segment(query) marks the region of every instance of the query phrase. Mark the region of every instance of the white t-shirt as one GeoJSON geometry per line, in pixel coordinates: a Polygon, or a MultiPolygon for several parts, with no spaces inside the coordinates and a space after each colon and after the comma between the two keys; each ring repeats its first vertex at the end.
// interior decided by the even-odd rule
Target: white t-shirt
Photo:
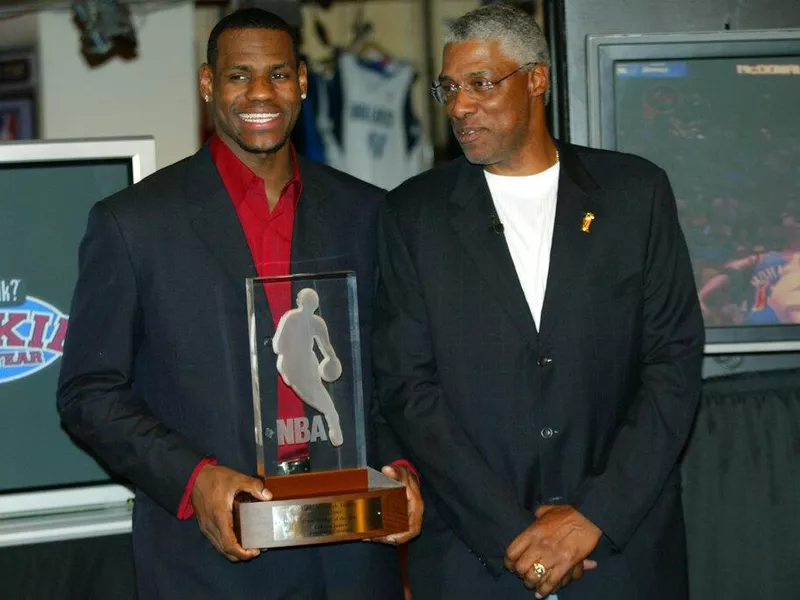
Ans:
{"type": "Polygon", "coordinates": [[[558,180],[560,168],[557,163],[545,171],[529,176],[501,176],[484,171],[498,217],[503,226],[504,235],[523,291],[538,330],[541,326],[541,316],[548,274],[557,200],[558,180]]]}

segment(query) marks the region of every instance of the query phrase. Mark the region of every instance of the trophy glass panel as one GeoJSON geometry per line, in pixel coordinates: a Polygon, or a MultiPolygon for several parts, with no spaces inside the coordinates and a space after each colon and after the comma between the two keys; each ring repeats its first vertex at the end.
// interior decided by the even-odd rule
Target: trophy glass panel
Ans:
{"type": "Polygon", "coordinates": [[[361,350],[356,280],[353,272],[334,272],[247,279],[248,319],[253,397],[257,472],[262,477],[366,467],[366,444],[364,427],[361,350]]]}

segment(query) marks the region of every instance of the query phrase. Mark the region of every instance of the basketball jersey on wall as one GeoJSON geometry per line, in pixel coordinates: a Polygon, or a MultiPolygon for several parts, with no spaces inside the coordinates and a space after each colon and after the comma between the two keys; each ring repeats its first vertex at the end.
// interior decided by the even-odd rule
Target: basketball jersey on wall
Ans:
{"type": "Polygon", "coordinates": [[[408,65],[398,61],[380,62],[364,62],[352,53],[343,53],[338,60],[336,73],[328,83],[317,119],[317,125],[324,142],[326,163],[331,166],[385,189],[392,189],[410,177],[423,171],[430,166],[431,151],[423,141],[420,126],[411,109],[410,91],[414,78],[414,70],[408,65]]]}

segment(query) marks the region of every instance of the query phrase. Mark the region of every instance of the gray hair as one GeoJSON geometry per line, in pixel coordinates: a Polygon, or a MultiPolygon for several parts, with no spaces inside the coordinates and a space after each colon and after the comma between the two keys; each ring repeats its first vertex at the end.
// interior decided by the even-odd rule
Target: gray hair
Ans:
{"type": "Polygon", "coordinates": [[[469,39],[498,40],[504,53],[520,64],[533,63],[549,67],[551,63],[546,37],[531,15],[516,7],[505,4],[489,4],[471,11],[447,25],[444,37],[444,44],[464,41],[469,39]]]}

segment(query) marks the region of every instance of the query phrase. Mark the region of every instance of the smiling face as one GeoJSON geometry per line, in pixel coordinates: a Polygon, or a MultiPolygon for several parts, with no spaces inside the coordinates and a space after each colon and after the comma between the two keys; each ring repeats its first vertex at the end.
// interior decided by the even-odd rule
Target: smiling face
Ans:
{"type": "Polygon", "coordinates": [[[298,117],[301,106],[301,95],[307,92],[306,64],[297,65],[292,38],[284,31],[261,28],[226,30],[219,36],[216,65],[203,65],[200,74],[201,95],[213,97],[213,115],[217,134],[238,156],[247,162],[250,155],[273,154],[285,147],[298,117]]]}
{"type": "MultiPolygon", "coordinates": [[[[547,89],[547,67],[537,66],[530,70],[522,69],[497,84],[489,95],[471,96],[462,90],[445,106],[453,131],[467,159],[474,164],[479,164],[494,172],[510,174],[521,169],[530,159],[536,138],[546,128],[543,97],[547,89]]],[[[442,72],[439,79],[442,84],[484,81],[495,82],[522,66],[506,54],[497,40],[468,39],[447,44],[444,49],[442,72]]]]}

